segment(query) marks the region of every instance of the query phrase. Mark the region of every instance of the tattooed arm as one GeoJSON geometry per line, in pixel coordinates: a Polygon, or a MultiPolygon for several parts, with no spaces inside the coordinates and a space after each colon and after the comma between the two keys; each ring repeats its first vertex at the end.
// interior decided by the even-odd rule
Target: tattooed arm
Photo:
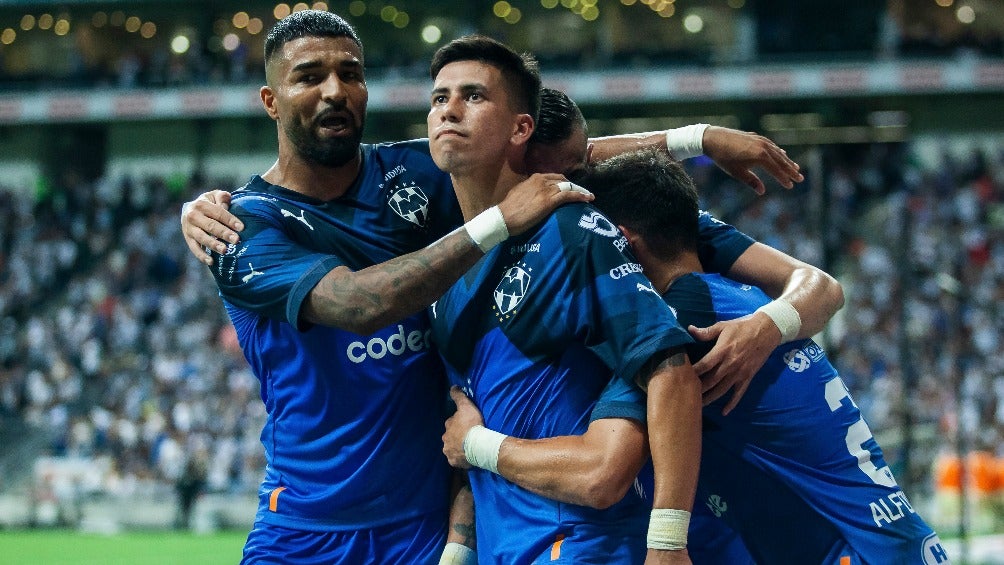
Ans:
{"type": "Polygon", "coordinates": [[[466,476],[466,471],[454,471],[454,497],[451,505],[449,522],[450,522],[447,538],[448,543],[458,543],[476,550],[475,517],[475,512],[473,495],[466,476]]]}
{"type": "MultiPolygon", "coordinates": [[[[464,273],[472,267],[483,254],[471,238],[466,229],[461,227],[424,249],[357,271],[342,266],[332,269],[314,287],[304,303],[301,318],[312,323],[342,328],[361,334],[367,334],[423,309],[440,297],[464,273]]],[[[512,189],[498,206],[510,235],[516,235],[537,224],[548,214],[562,204],[589,201],[593,195],[559,189],[559,183],[566,180],[564,176],[552,174],[535,174],[512,189]]]]}
{"type": "Polygon", "coordinates": [[[316,324],[341,328],[365,335],[424,309],[436,300],[484,255],[462,227],[425,248],[358,271],[352,271],[345,266],[336,267],[326,274],[311,291],[305,301],[300,315],[301,319],[316,324]]]}

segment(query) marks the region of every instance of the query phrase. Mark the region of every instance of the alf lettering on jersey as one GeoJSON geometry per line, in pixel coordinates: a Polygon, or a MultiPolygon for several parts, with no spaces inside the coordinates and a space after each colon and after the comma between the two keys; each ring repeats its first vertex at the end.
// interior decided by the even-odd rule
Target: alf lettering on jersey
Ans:
{"type": "Polygon", "coordinates": [[[408,351],[415,352],[430,349],[430,337],[431,329],[424,332],[417,330],[410,331],[406,334],[404,326],[399,324],[396,332],[385,339],[375,335],[365,343],[361,341],[355,341],[349,344],[346,350],[346,354],[349,360],[357,364],[364,362],[367,358],[378,360],[388,355],[401,356],[408,351]]]}
{"type": "Polygon", "coordinates": [[[869,504],[872,513],[873,519],[877,527],[882,527],[886,524],[890,524],[908,515],[917,513],[912,507],[903,491],[900,490],[879,499],[869,504]]]}

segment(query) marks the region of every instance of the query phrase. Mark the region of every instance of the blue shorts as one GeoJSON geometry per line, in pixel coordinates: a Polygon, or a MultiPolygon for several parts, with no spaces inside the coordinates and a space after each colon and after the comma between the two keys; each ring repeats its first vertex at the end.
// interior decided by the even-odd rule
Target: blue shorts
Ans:
{"type": "MultiPolygon", "coordinates": [[[[596,531],[597,525],[580,524],[571,528],[568,534],[560,536],[549,546],[547,550],[532,561],[533,565],[558,564],[593,565],[630,565],[644,562],[646,553],[644,532],[637,531],[620,533],[607,531],[596,531]]],[[[516,531],[512,535],[519,535],[516,531]]]]}
{"type": "Polygon", "coordinates": [[[330,565],[334,564],[353,565],[437,565],[445,545],[447,517],[445,512],[437,512],[416,518],[372,528],[348,531],[311,531],[292,529],[260,522],[256,522],[246,541],[241,565],[330,565]]]}

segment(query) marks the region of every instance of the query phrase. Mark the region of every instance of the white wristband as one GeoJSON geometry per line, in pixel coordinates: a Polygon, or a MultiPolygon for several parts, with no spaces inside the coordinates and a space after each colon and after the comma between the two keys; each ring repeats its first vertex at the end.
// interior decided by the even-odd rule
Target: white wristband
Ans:
{"type": "Polygon", "coordinates": [[[797,336],[801,328],[801,320],[798,312],[791,303],[786,300],[778,299],[765,304],[756,310],[762,312],[769,316],[774,322],[780,331],[782,338],[781,343],[786,343],[794,340],[797,336]]]}
{"type": "Polygon", "coordinates": [[[687,537],[691,513],[687,511],[674,509],[652,509],[647,537],[647,547],[651,549],[666,550],[682,550],[687,548],[687,537]]]}
{"type": "Polygon", "coordinates": [[[449,542],[446,545],[439,561],[439,565],[477,565],[477,556],[476,551],[462,544],[455,542],[449,542]]]}
{"type": "Polygon", "coordinates": [[[467,433],[464,439],[463,446],[467,461],[472,465],[492,472],[497,474],[498,458],[501,445],[507,436],[498,432],[488,429],[480,425],[471,428],[467,433]]]}
{"type": "Polygon", "coordinates": [[[703,155],[703,138],[705,131],[709,126],[709,124],[695,124],[678,128],[672,129],[666,131],[666,143],[667,149],[675,159],[682,160],[698,156],[703,155]]]}
{"type": "Polygon", "coordinates": [[[474,242],[484,253],[488,253],[492,248],[509,237],[509,233],[503,216],[498,206],[492,206],[467,222],[464,226],[468,234],[474,242]]]}

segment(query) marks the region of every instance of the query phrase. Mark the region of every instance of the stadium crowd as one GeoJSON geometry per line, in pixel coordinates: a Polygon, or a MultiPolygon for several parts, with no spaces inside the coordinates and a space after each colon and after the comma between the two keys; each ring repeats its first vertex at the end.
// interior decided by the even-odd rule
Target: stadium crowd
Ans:
{"type": "MultiPolygon", "coordinates": [[[[560,42],[525,39],[535,44],[524,47],[536,53],[546,68],[570,70],[627,66],[645,68],[671,64],[713,64],[718,62],[804,60],[806,53],[826,53],[827,58],[870,60],[874,58],[954,58],[1004,56],[1004,31],[993,18],[981,17],[980,25],[965,25],[928,5],[893,3],[884,11],[863,4],[851,17],[848,6],[834,7],[830,17],[851,19],[856,25],[805,29],[821,6],[800,7],[776,2],[758,15],[748,10],[749,25],[735,25],[734,36],[672,44],[654,44],[648,36],[646,42],[610,41],[604,37],[616,31],[592,32],[577,30],[584,39],[575,45],[562,47],[560,42]],[[749,38],[751,28],[756,39],[749,38]]],[[[22,47],[15,41],[7,54],[0,53],[0,82],[6,89],[63,87],[156,88],[192,85],[261,83],[265,73],[261,60],[250,55],[261,51],[262,36],[228,28],[229,14],[218,14],[217,25],[196,24],[192,21],[208,15],[186,16],[170,12],[152,18],[163,28],[189,29],[189,47],[182,52],[172,51],[170,35],[163,32],[149,40],[127,31],[121,22],[98,26],[87,21],[99,14],[78,13],[70,34],[73,40],[57,44],[60,56],[54,59],[12,54],[22,47]]],[[[370,40],[367,45],[367,66],[370,76],[424,78],[431,47],[418,42],[415,24],[402,30],[371,14],[354,17],[354,22],[370,40]]],[[[420,18],[441,23],[449,21],[459,29],[499,25],[498,33],[509,35],[508,25],[489,13],[436,15],[435,9],[420,18]]],[[[46,33],[40,29],[21,30],[26,38],[32,33],[46,33]]],[[[560,18],[553,18],[549,25],[566,25],[560,18]]]]}
{"type": "MultiPolygon", "coordinates": [[[[113,463],[98,489],[113,496],[173,488],[191,461],[204,466],[207,490],[254,494],[264,465],[259,436],[264,417],[256,380],[248,370],[209,273],[185,249],[178,227],[179,204],[206,189],[235,187],[238,179],[186,179],[136,178],[83,180],[68,174],[49,190],[37,193],[20,186],[0,189],[0,418],[18,419],[45,433],[48,454],[111,458],[113,463]]],[[[905,425],[916,431],[908,469],[894,471],[914,482],[911,491],[928,498],[941,480],[933,463],[956,451],[955,438],[964,438],[964,450],[989,454],[999,470],[979,487],[989,498],[1004,497],[1004,190],[1004,154],[975,150],[963,158],[946,150],[935,165],[921,166],[909,145],[877,144],[824,150],[825,179],[830,195],[826,222],[815,209],[812,181],[758,199],[702,159],[688,165],[703,193],[704,206],[759,240],[833,272],[844,285],[848,301],[823,341],[872,428],[879,436],[901,438],[905,425]],[[904,219],[910,220],[909,244],[899,244],[904,219]],[[908,338],[910,352],[902,356],[898,343],[908,338]]],[[[881,440],[892,465],[903,461],[902,440],[881,440]]]]}

